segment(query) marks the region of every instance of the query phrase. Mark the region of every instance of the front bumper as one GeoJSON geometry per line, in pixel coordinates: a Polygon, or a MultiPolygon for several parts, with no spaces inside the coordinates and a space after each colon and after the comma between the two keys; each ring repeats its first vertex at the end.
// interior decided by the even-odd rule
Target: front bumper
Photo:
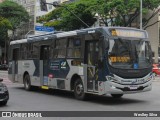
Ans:
{"type": "Polygon", "coordinates": [[[4,92],[0,92],[0,102],[7,101],[9,100],[9,95],[8,91],[4,92]]]}
{"type": "Polygon", "coordinates": [[[150,91],[152,88],[152,82],[151,80],[143,84],[133,85],[124,85],[109,81],[106,81],[105,86],[105,93],[108,94],[127,94],[136,93],[150,91]]]}

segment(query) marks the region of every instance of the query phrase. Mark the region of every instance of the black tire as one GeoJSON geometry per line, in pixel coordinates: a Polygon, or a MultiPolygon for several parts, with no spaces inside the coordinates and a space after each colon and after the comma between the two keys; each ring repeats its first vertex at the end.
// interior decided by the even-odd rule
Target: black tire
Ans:
{"type": "Polygon", "coordinates": [[[24,78],[24,86],[25,90],[30,91],[32,87],[31,88],[31,84],[30,77],[27,73],[24,78]]]}
{"type": "Polygon", "coordinates": [[[2,101],[1,103],[0,101],[0,105],[6,105],[8,101],[2,101]]]}
{"type": "Polygon", "coordinates": [[[74,84],[74,94],[76,99],[81,100],[85,100],[86,98],[86,94],[84,92],[84,87],[83,83],[81,79],[77,79],[74,84]]]}
{"type": "Polygon", "coordinates": [[[110,95],[114,98],[120,98],[124,95],[122,94],[112,94],[110,95]]]}

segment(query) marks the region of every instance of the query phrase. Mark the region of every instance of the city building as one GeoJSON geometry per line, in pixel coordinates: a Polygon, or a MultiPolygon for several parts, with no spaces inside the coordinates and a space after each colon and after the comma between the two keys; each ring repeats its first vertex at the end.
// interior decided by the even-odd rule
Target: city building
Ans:
{"type": "Polygon", "coordinates": [[[0,0],[0,3],[4,1],[5,0],[0,0]]]}
{"type": "Polygon", "coordinates": [[[16,32],[14,39],[20,39],[25,38],[27,34],[32,32],[34,35],[34,28],[35,14],[35,0],[10,0],[16,2],[24,7],[29,14],[30,15],[30,19],[28,23],[23,24],[22,27],[19,28],[16,32]]]}
{"type": "MultiPolygon", "coordinates": [[[[158,13],[153,17],[152,18],[144,28],[147,28],[145,29],[148,33],[149,39],[150,40],[153,53],[153,59],[155,63],[158,63],[158,59],[160,55],[159,53],[158,55],[158,49],[160,45],[160,22],[157,21],[160,21],[160,12],[158,13]]],[[[147,18],[151,16],[152,15],[152,11],[151,11],[147,14],[149,15],[146,15],[147,18]]]]}

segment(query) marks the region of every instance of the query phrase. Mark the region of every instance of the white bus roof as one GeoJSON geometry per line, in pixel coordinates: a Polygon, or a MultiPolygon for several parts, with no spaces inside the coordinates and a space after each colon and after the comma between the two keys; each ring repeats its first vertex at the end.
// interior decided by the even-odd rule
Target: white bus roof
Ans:
{"type": "Polygon", "coordinates": [[[27,43],[27,39],[22,39],[20,40],[11,41],[10,44],[10,45],[23,43],[27,43]]]}
{"type": "Polygon", "coordinates": [[[96,32],[97,31],[103,32],[99,29],[101,29],[105,30],[108,36],[117,37],[116,36],[118,37],[118,35],[122,37],[126,37],[125,34],[130,35],[130,36],[127,37],[131,37],[137,37],[135,36],[137,32],[136,31],[141,31],[141,33],[143,33],[141,36],[138,34],[137,36],[141,38],[148,38],[148,33],[147,35],[146,31],[134,28],[124,27],[98,27],[96,28],[89,28],[78,30],[63,32],[55,32],[47,33],[39,35],[35,35],[31,36],[26,39],[24,39],[13,41],[10,42],[10,45],[16,44],[27,43],[38,41],[41,41],[51,39],[66,37],[70,36],[74,36],[84,34],[91,34],[96,32]],[[119,34],[117,34],[114,36],[111,33],[111,29],[114,33],[115,30],[117,30],[119,34]],[[135,31],[135,32],[129,32],[130,30],[133,31],[131,30],[135,31]],[[131,33],[132,33],[131,36],[130,33],[131,33]],[[144,33],[142,32],[146,32],[144,33]]]}

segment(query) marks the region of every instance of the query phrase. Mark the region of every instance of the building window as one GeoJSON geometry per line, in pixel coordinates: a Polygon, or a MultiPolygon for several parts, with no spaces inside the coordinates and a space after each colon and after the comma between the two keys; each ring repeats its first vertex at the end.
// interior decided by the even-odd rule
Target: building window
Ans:
{"type": "Polygon", "coordinates": [[[53,9],[52,8],[52,5],[48,5],[49,10],[53,9]]]}

